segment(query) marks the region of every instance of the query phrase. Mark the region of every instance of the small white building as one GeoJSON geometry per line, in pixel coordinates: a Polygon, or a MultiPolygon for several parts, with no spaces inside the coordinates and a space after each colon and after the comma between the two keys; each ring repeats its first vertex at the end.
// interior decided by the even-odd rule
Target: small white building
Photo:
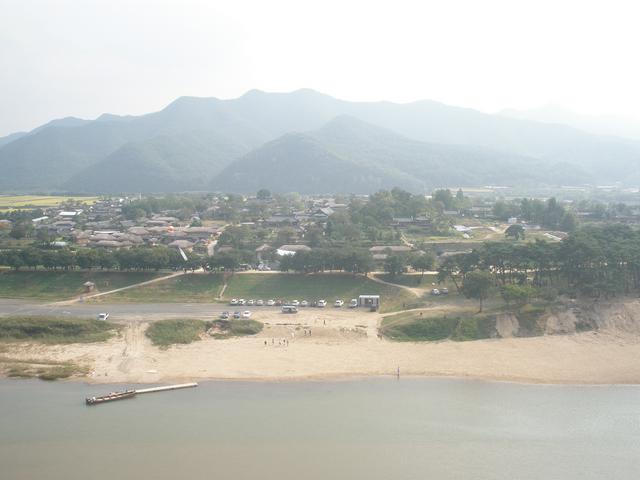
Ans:
{"type": "Polygon", "coordinates": [[[369,308],[373,310],[378,310],[380,307],[380,295],[360,295],[358,299],[358,307],[364,307],[369,308]]]}
{"type": "Polygon", "coordinates": [[[281,256],[292,256],[299,252],[306,252],[311,251],[311,248],[305,245],[283,245],[276,250],[277,255],[281,256]]]}

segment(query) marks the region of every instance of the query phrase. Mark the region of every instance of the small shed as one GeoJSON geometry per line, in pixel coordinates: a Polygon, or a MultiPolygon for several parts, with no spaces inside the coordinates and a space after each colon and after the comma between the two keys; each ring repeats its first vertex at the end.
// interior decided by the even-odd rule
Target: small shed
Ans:
{"type": "Polygon", "coordinates": [[[358,299],[358,307],[364,307],[369,308],[372,310],[378,310],[380,307],[380,295],[360,295],[358,299]]]}

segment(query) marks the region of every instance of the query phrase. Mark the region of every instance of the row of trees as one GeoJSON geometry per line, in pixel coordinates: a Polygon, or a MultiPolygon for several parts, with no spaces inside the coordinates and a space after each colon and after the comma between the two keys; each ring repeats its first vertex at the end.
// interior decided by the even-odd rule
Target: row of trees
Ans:
{"type": "Polygon", "coordinates": [[[532,285],[536,287],[551,288],[575,295],[579,294],[594,297],[606,297],[640,291],[640,232],[625,225],[610,225],[585,227],[571,234],[562,242],[554,243],[538,240],[523,245],[504,242],[487,243],[470,253],[448,257],[442,262],[439,271],[439,280],[451,279],[460,290],[470,272],[488,272],[494,285],[502,287],[509,285],[532,285]]]}
{"type": "Polygon", "coordinates": [[[577,220],[573,211],[567,209],[553,197],[545,201],[527,198],[511,201],[498,200],[493,206],[493,213],[496,218],[505,221],[512,217],[518,217],[532,223],[538,224],[547,228],[571,232],[577,227],[577,220]]]}
{"type": "Polygon", "coordinates": [[[9,250],[0,252],[0,265],[8,266],[16,270],[23,268],[29,268],[34,269],[40,267],[51,270],[92,269],[147,270],[194,268],[202,266],[203,261],[202,257],[191,254],[186,262],[177,250],[161,246],[152,248],[144,247],[112,251],[93,249],[83,249],[73,250],[66,248],[56,250],[52,249],[40,249],[32,247],[20,250],[9,250]]]}

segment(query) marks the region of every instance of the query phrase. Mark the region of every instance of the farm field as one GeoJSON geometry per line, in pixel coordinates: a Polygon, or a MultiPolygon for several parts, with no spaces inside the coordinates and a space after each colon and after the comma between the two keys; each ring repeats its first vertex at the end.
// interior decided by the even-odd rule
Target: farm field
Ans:
{"type": "Polygon", "coordinates": [[[0,211],[21,209],[40,208],[54,207],[67,201],[71,200],[89,204],[95,203],[99,198],[94,196],[89,197],[81,196],[50,196],[28,195],[19,195],[17,196],[0,196],[0,211]]]}
{"type": "Polygon", "coordinates": [[[82,294],[84,289],[83,284],[88,281],[94,282],[98,291],[104,291],[119,288],[152,279],[162,274],[151,272],[114,272],[92,271],[57,272],[51,271],[0,271],[0,297],[7,298],[20,298],[52,301],[69,299],[82,294]]]}

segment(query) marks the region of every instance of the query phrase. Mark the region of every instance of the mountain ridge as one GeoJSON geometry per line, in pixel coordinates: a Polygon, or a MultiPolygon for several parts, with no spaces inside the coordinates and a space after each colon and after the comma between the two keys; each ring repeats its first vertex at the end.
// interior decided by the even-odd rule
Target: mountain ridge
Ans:
{"type": "MultiPolygon", "coordinates": [[[[152,170],[155,164],[164,177],[156,179],[163,189],[176,185],[190,189],[179,176],[182,171],[191,171],[194,165],[200,165],[201,173],[194,183],[207,184],[223,170],[250,153],[291,132],[312,132],[317,136],[332,120],[346,116],[403,137],[404,160],[411,158],[409,140],[431,145],[433,155],[445,151],[460,158],[475,154],[477,162],[465,161],[476,170],[474,175],[457,168],[459,180],[480,181],[483,177],[481,169],[474,166],[494,160],[505,168],[515,168],[512,177],[515,183],[529,170],[521,166],[529,162],[550,169],[547,176],[539,180],[551,184],[574,184],[587,181],[637,183],[640,179],[640,142],[590,134],[571,127],[493,115],[428,100],[400,104],[389,102],[351,102],[334,98],[310,89],[301,89],[293,92],[271,93],[254,89],[235,99],[220,99],[213,97],[180,97],[159,111],[137,116],[102,115],[95,120],[61,119],[0,145],[0,167],[4,173],[0,180],[0,191],[85,190],[97,184],[91,179],[91,170],[103,172],[100,177],[115,185],[122,181],[134,188],[126,174],[128,167],[135,170],[142,165],[152,170]],[[573,168],[577,178],[566,178],[573,168]],[[564,166],[555,174],[552,165],[564,166]],[[193,145],[186,144],[184,138],[193,138],[193,145]],[[509,164],[508,157],[519,161],[509,164]]],[[[338,128],[335,123],[330,144],[305,143],[317,156],[322,148],[353,167],[353,156],[368,155],[350,143],[365,142],[380,155],[385,151],[387,168],[394,157],[394,151],[381,143],[374,149],[375,138],[346,138],[341,146],[338,129],[350,127],[348,123],[338,128]]],[[[424,169],[437,170],[442,178],[452,179],[434,162],[423,162],[413,159],[412,173],[401,169],[407,185],[416,186],[416,182],[405,178],[405,173],[425,179],[424,169]]],[[[359,131],[366,137],[375,137],[383,134],[370,128],[359,131]]],[[[373,173],[382,165],[379,158],[367,163],[373,173]]],[[[141,183],[133,191],[146,191],[147,185],[141,183]]],[[[397,140],[388,138],[390,145],[397,140]]],[[[299,151],[300,141],[294,151],[299,151]]]]}

